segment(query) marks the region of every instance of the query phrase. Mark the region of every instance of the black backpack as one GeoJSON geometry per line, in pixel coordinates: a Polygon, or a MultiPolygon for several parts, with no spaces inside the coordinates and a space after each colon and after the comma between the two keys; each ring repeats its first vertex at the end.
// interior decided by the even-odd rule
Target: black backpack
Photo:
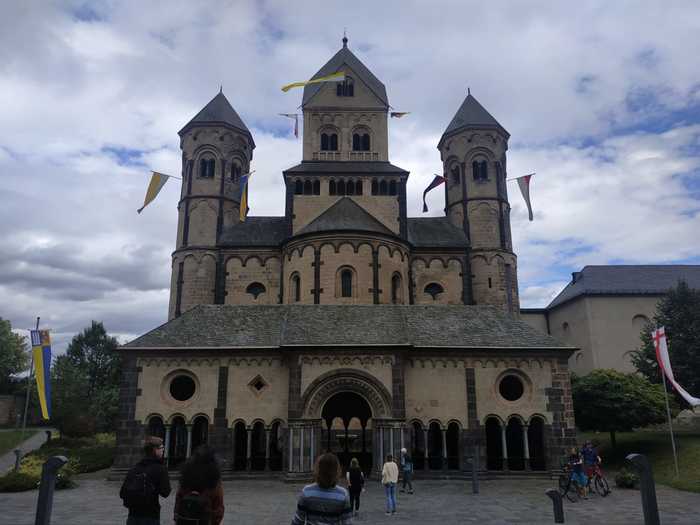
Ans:
{"type": "Polygon", "coordinates": [[[156,488],[148,476],[146,470],[141,466],[137,464],[128,474],[124,486],[123,498],[124,506],[130,509],[143,509],[147,508],[153,504],[155,498],[157,502],[157,495],[156,488]]]}
{"type": "Polygon", "coordinates": [[[176,525],[209,525],[210,521],[209,502],[207,497],[196,491],[190,491],[181,498],[176,517],[176,525]]]}

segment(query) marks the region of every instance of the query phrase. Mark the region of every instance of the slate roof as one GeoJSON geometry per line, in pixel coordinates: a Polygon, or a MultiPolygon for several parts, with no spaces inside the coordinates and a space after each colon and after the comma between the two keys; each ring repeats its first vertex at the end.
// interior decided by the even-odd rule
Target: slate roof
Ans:
{"type": "MultiPolygon", "coordinates": [[[[354,74],[355,79],[360,79],[379,99],[387,108],[389,105],[385,85],[348,49],[344,43],[343,47],[311,78],[314,79],[339,72],[344,64],[348,66],[354,74]]],[[[310,84],[304,87],[302,106],[308,104],[315,94],[317,94],[324,85],[322,82],[317,84],[310,84]]]]}
{"type": "Polygon", "coordinates": [[[547,307],[548,310],[578,297],[586,295],[663,295],[671,288],[677,285],[678,281],[682,279],[686,281],[691,288],[700,289],[700,265],[612,265],[608,266],[585,266],[581,272],[575,272],[572,280],[547,307]]]}
{"type": "Polygon", "coordinates": [[[345,305],[270,305],[248,306],[220,305],[200,305],[123,346],[125,350],[144,348],[276,348],[292,346],[405,346],[423,348],[534,349],[552,349],[573,350],[522,321],[511,318],[497,308],[489,306],[345,305]]]}
{"type": "Polygon", "coordinates": [[[248,135],[255,148],[255,146],[250,131],[222,92],[219,92],[207,105],[180,130],[179,135],[181,136],[193,126],[202,125],[222,125],[232,127],[248,135]]]}
{"type": "Polygon", "coordinates": [[[396,234],[390,230],[365,210],[352,199],[348,197],[341,198],[315,219],[295,234],[298,235],[328,231],[364,231],[383,234],[383,235],[396,236],[396,234]]]}
{"type": "Polygon", "coordinates": [[[253,246],[257,247],[268,246],[278,246],[282,244],[287,237],[287,223],[285,217],[247,217],[245,222],[240,222],[223,230],[219,243],[221,246],[253,246]]]}
{"type": "Polygon", "coordinates": [[[303,174],[303,175],[348,174],[360,174],[365,175],[369,174],[386,175],[407,175],[409,172],[388,162],[382,161],[304,161],[299,164],[287,169],[282,172],[286,175],[303,174]]]}
{"type": "Polygon", "coordinates": [[[408,218],[407,220],[409,241],[417,248],[465,248],[469,246],[469,242],[463,231],[450,223],[449,219],[445,217],[431,217],[427,218],[408,218]]]}
{"type": "Polygon", "coordinates": [[[468,94],[460,107],[440,139],[440,144],[444,140],[446,136],[456,132],[464,128],[491,128],[498,129],[509,138],[509,134],[483,106],[479,103],[473,95],[468,94]]]}

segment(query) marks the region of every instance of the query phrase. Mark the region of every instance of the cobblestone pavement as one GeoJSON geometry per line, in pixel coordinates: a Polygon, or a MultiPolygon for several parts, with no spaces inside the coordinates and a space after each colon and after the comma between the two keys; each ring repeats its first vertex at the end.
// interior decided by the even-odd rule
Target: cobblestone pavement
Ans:
{"type": "MultiPolygon", "coordinates": [[[[472,495],[469,483],[454,481],[419,481],[414,495],[398,494],[398,511],[396,516],[385,516],[383,490],[377,482],[369,482],[363,495],[360,516],[353,521],[357,524],[438,524],[442,525],[471,523],[516,524],[534,524],[553,523],[552,503],[544,493],[554,482],[534,480],[481,481],[480,495],[472,495]]],[[[259,480],[243,481],[224,482],[226,513],[223,523],[241,525],[277,525],[290,523],[301,485],[259,480]]],[[[52,525],[124,524],[126,520],[126,512],[118,496],[119,483],[95,479],[81,479],[79,488],[55,492],[52,525]]],[[[593,495],[590,500],[573,503],[565,501],[566,524],[643,524],[639,491],[616,490],[605,499],[593,495]]],[[[700,524],[700,495],[657,486],[657,496],[662,524],[700,524]]],[[[38,490],[14,494],[0,494],[0,524],[33,525],[38,490]]],[[[171,524],[173,500],[172,496],[163,502],[162,524],[171,524]]]]}

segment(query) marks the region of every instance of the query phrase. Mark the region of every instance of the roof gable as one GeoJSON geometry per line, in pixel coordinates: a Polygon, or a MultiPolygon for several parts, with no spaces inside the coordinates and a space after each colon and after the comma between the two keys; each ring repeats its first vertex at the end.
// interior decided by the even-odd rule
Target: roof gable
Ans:
{"type": "Polygon", "coordinates": [[[412,218],[410,216],[407,221],[408,227],[408,237],[410,242],[417,248],[465,248],[469,246],[469,241],[463,231],[453,225],[448,218],[444,217],[412,218]]]}
{"type": "Polygon", "coordinates": [[[325,211],[295,234],[300,235],[329,231],[364,231],[383,234],[384,235],[395,236],[395,234],[353,200],[349,197],[342,197],[325,211]]]}
{"type": "Polygon", "coordinates": [[[469,93],[458,110],[445,131],[442,136],[441,141],[448,135],[456,132],[464,128],[490,128],[497,129],[502,132],[507,136],[509,136],[508,132],[496,120],[476,99],[471,93],[469,93]]]}
{"type": "Polygon", "coordinates": [[[194,126],[201,125],[215,125],[217,124],[232,127],[248,135],[252,141],[252,136],[249,130],[221,90],[207,105],[180,130],[179,134],[182,135],[189,129],[194,126]]]}
{"type": "MultiPolygon", "coordinates": [[[[312,78],[313,79],[333,74],[341,70],[344,64],[354,73],[353,79],[362,81],[367,87],[378,99],[385,107],[389,106],[385,85],[344,45],[312,78]]],[[[316,94],[318,94],[326,83],[317,83],[315,84],[309,84],[304,87],[302,102],[302,107],[307,105],[316,94]]]]}

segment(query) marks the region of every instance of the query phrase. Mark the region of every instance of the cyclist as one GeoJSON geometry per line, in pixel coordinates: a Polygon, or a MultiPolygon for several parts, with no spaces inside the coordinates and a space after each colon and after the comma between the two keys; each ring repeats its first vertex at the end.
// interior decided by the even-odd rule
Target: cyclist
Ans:
{"type": "Polygon", "coordinates": [[[571,478],[576,484],[577,491],[582,499],[587,499],[585,488],[587,484],[587,478],[583,471],[583,458],[576,447],[572,447],[570,453],[568,461],[571,471],[571,478]]]}
{"type": "MultiPolygon", "coordinates": [[[[597,452],[596,448],[590,440],[587,440],[582,448],[581,453],[584,463],[584,472],[588,480],[592,479],[594,475],[596,465],[601,464],[601,459],[597,452]]],[[[589,485],[589,493],[593,491],[593,487],[589,485]]]]}

